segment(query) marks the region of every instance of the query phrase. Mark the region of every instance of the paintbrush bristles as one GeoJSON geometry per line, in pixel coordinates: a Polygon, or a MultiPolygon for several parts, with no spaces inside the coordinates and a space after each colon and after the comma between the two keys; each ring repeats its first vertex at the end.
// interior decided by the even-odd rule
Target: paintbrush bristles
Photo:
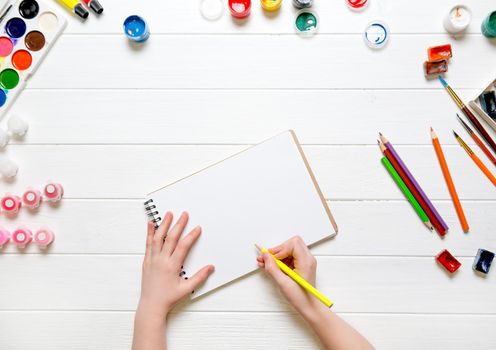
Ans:
{"type": "Polygon", "coordinates": [[[255,243],[256,244],[254,244],[257,249],[257,251],[258,249],[261,253],[262,249],[259,245],[255,243]]]}

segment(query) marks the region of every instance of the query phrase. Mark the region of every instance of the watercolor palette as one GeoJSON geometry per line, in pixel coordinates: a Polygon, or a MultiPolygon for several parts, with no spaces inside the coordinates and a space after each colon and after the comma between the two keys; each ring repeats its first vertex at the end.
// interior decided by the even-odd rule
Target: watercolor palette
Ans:
{"type": "Polygon", "coordinates": [[[495,79],[473,100],[469,102],[469,106],[479,114],[496,132],[496,79],[495,79]]]}
{"type": "Polygon", "coordinates": [[[63,31],[67,23],[66,19],[57,13],[50,7],[39,0],[19,0],[9,6],[3,1],[4,8],[0,17],[0,119],[5,113],[25,86],[28,79],[35,71],[53,44],[63,31]]]}

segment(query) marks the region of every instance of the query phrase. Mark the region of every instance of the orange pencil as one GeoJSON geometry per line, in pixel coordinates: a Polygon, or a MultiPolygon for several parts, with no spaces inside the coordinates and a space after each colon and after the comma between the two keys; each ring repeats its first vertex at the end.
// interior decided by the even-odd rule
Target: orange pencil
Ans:
{"type": "Polygon", "coordinates": [[[495,187],[496,185],[496,178],[488,169],[477,156],[470,148],[461,138],[457,133],[453,131],[454,134],[456,139],[461,146],[468,154],[476,164],[479,168],[493,184],[495,187]]]}
{"type": "Polygon", "coordinates": [[[442,172],[444,177],[454,205],[462,228],[464,232],[469,232],[469,226],[467,221],[462,207],[453,181],[443,152],[438,138],[435,132],[431,126],[431,136],[433,145],[441,167],[442,172]]]}

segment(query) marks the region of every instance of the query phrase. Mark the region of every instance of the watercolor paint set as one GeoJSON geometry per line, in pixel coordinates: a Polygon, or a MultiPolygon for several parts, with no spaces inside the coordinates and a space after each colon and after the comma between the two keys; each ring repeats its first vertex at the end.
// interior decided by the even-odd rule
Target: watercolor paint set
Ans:
{"type": "Polygon", "coordinates": [[[56,40],[64,30],[67,23],[66,19],[40,0],[19,0],[11,4],[6,1],[0,1],[0,119],[13,103],[18,95],[24,88],[28,80],[34,73],[56,40]]]}
{"type": "Polygon", "coordinates": [[[473,100],[469,102],[469,106],[474,110],[496,131],[496,78],[473,100]]]}

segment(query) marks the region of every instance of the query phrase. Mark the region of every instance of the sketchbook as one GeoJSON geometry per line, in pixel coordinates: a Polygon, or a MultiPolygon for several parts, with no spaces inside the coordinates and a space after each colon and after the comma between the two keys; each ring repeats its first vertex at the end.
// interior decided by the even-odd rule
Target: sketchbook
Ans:
{"type": "Polygon", "coordinates": [[[206,283],[192,294],[193,299],[247,274],[258,268],[256,261],[257,252],[254,243],[267,247],[275,246],[295,235],[300,235],[308,246],[337,234],[337,226],[317,183],[294,132],[289,130],[180,180],[149,194],[145,202],[146,213],[159,225],[165,211],[172,211],[176,218],[184,211],[188,211],[190,219],[185,233],[200,224],[203,233],[193,247],[184,264],[183,273],[185,277],[191,276],[202,267],[208,264],[215,264],[215,271],[209,278],[206,283]]]}

